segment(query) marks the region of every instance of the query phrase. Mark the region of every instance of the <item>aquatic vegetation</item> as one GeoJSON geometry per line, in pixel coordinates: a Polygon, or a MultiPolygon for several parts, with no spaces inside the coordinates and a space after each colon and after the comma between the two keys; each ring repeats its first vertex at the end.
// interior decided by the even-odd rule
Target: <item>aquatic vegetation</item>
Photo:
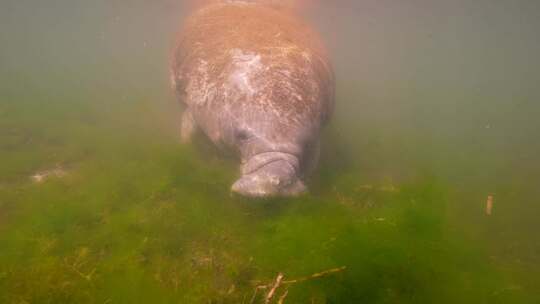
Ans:
{"type": "MultiPolygon", "coordinates": [[[[36,157],[56,145],[71,163],[69,174],[35,183],[27,178],[36,168],[45,167],[52,160],[45,159],[31,166],[18,162],[2,180],[10,185],[1,188],[0,259],[0,301],[8,303],[50,303],[69,302],[88,303],[143,302],[222,303],[388,303],[463,302],[505,301],[509,299],[532,299],[531,289],[514,282],[484,248],[464,233],[461,221],[454,219],[452,210],[460,196],[445,182],[437,178],[394,181],[371,179],[356,168],[331,177],[324,176],[325,168],[312,181],[317,193],[299,198],[253,201],[229,195],[227,185],[235,176],[234,165],[225,158],[213,157],[211,150],[203,157],[196,155],[196,148],[180,146],[165,134],[160,137],[135,137],[129,128],[118,128],[119,135],[106,135],[106,129],[95,128],[75,145],[72,131],[58,134],[59,142],[42,142],[43,147],[33,149],[36,157]],[[279,272],[283,274],[282,282],[268,298],[279,272]],[[343,269],[333,275],[324,275],[324,270],[343,269]]],[[[29,147],[13,147],[17,152],[3,151],[4,159],[12,157],[29,147]]],[[[321,166],[332,166],[332,160],[326,158],[321,166]]],[[[484,217],[480,208],[477,216],[484,217]]]]}
{"type": "Polygon", "coordinates": [[[217,152],[204,138],[197,138],[193,146],[180,145],[178,118],[181,114],[167,88],[167,41],[183,13],[169,1],[135,1],[127,7],[117,1],[60,1],[54,7],[34,1],[8,1],[1,28],[2,62],[0,104],[0,303],[220,303],[224,304],[279,303],[540,303],[540,236],[538,232],[540,161],[538,106],[538,69],[533,68],[538,41],[536,9],[521,2],[471,1],[431,3],[420,8],[416,2],[367,1],[365,8],[350,0],[350,6],[336,6],[325,0],[323,20],[331,20],[331,27],[320,26],[334,58],[338,79],[336,117],[325,131],[320,165],[309,184],[310,194],[298,198],[255,201],[231,195],[228,188],[238,176],[236,160],[217,152]]]}

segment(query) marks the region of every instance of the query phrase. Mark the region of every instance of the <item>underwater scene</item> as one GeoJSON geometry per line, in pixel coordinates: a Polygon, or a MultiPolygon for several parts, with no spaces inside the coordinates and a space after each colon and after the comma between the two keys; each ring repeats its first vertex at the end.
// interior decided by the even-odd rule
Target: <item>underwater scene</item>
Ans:
{"type": "Polygon", "coordinates": [[[419,0],[304,1],[299,12],[323,38],[336,72],[336,106],[329,124],[322,132],[320,162],[307,182],[309,194],[289,198],[252,199],[231,194],[231,185],[239,176],[239,160],[200,135],[189,144],[180,143],[180,119],[182,110],[169,81],[170,58],[177,34],[193,5],[181,0],[130,1],[2,0],[0,10],[0,303],[239,303],[540,303],[540,2],[532,0],[427,1],[419,0]]]}

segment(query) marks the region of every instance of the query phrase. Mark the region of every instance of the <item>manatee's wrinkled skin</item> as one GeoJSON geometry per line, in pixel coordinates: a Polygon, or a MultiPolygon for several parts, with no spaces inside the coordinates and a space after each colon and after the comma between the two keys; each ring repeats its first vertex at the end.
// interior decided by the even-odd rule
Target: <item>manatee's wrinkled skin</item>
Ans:
{"type": "Polygon", "coordinates": [[[199,128],[218,146],[232,148],[240,154],[242,177],[233,184],[232,191],[250,197],[293,196],[307,191],[303,181],[317,162],[321,128],[329,120],[334,104],[334,78],[332,68],[318,36],[292,13],[259,3],[240,1],[226,1],[205,6],[193,14],[187,21],[180,35],[174,54],[171,72],[172,83],[186,109],[182,118],[182,140],[188,142],[194,131],[199,128]]]}

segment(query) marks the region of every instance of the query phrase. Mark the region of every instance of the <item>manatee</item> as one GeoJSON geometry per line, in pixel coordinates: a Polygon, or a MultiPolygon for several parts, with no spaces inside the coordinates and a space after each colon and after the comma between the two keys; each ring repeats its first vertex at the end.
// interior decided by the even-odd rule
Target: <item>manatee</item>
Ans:
{"type": "Polygon", "coordinates": [[[231,186],[231,191],[247,197],[277,197],[296,196],[307,191],[305,181],[318,162],[320,134],[322,129],[330,119],[334,105],[335,86],[334,73],[328,55],[318,34],[294,12],[258,1],[222,1],[203,6],[187,18],[179,34],[172,58],[171,76],[172,84],[184,109],[181,124],[181,138],[183,142],[189,142],[196,130],[200,130],[218,147],[234,151],[241,161],[241,177],[231,186]]]}

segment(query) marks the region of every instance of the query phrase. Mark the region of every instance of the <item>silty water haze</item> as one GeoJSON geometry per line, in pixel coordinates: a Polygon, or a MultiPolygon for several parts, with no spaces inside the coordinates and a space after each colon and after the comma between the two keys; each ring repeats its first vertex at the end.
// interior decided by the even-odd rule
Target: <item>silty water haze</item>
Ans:
{"type": "MultiPolygon", "coordinates": [[[[540,300],[537,279],[540,274],[540,240],[538,233],[540,162],[539,120],[540,44],[540,9],[537,1],[314,1],[301,12],[322,35],[336,69],[337,89],[336,112],[322,139],[321,163],[309,184],[312,193],[306,197],[257,203],[229,196],[229,186],[239,175],[234,161],[213,150],[204,139],[194,147],[179,145],[179,118],[181,111],[169,86],[169,59],[176,35],[192,4],[180,1],[5,1],[0,5],[0,267],[0,302],[58,303],[131,302],[241,303],[250,301],[257,286],[273,283],[280,272],[285,282],[333,269],[347,268],[321,277],[278,287],[274,301],[285,295],[284,303],[534,303],[540,300]]],[[[263,302],[267,291],[259,290],[253,302],[263,302]]]]}

